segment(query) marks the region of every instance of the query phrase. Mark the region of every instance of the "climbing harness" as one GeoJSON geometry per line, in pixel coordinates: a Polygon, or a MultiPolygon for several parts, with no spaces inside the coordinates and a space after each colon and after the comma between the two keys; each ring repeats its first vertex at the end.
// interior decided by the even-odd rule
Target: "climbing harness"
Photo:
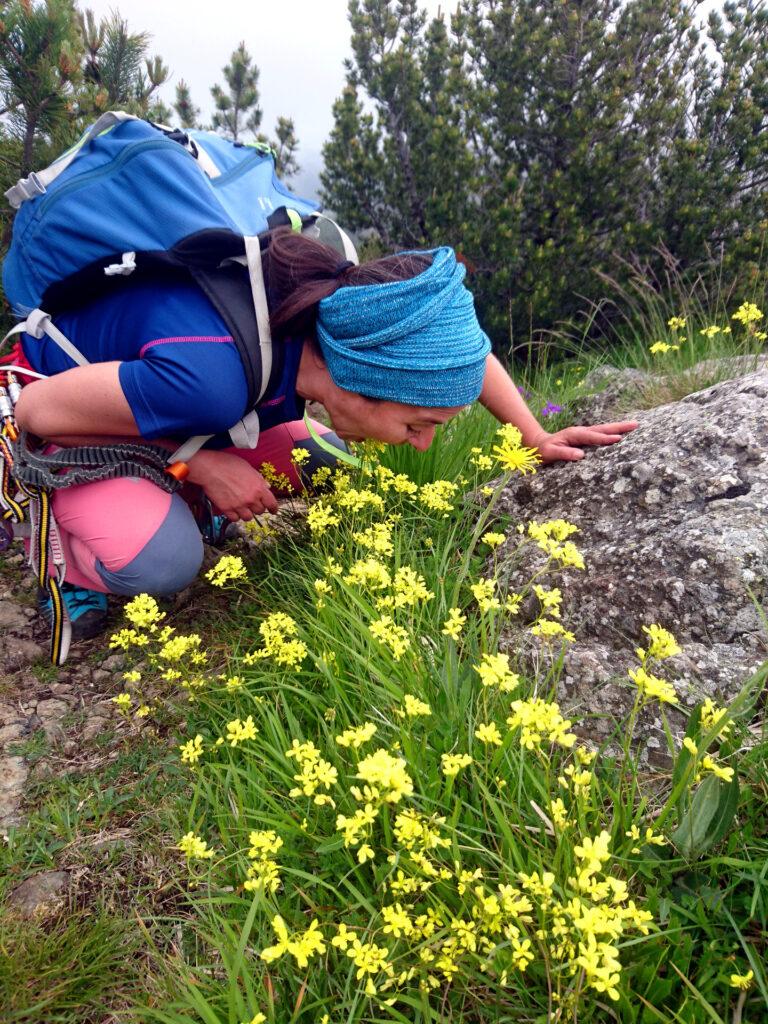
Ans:
{"type": "Polygon", "coordinates": [[[125,476],[139,476],[172,493],[179,487],[178,481],[166,471],[168,452],[158,447],[127,443],[118,443],[107,446],[90,445],[47,452],[33,449],[28,433],[17,427],[14,410],[21,389],[16,374],[30,372],[21,367],[0,369],[0,525],[0,552],[8,549],[14,538],[14,525],[19,535],[29,537],[28,560],[36,576],[39,588],[50,600],[52,625],[50,659],[54,665],[62,665],[67,657],[71,639],[71,621],[60,589],[66,575],[66,559],[59,529],[52,511],[52,492],[61,488],[125,476]]]}

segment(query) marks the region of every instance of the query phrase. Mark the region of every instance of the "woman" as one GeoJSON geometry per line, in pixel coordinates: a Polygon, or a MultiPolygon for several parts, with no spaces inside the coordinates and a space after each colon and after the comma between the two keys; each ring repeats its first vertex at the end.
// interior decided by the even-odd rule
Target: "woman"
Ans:
{"type": "MultiPolygon", "coordinates": [[[[23,336],[23,352],[33,368],[50,376],[25,387],[15,410],[20,427],[59,446],[83,444],[88,439],[140,438],[172,447],[192,434],[217,435],[189,461],[188,482],[201,488],[216,510],[234,522],[277,509],[276,497],[256,467],[267,461],[296,481],[289,451],[298,445],[311,450],[310,471],[330,456],[315,446],[300,421],[307,399],[324,404],[336,434],[325,434],[333,445],[368,438],[427,449],[437,429],[477,398],[501,421],[517,425],[527,446],[537,447],[544,462],[581,459],[580,444],[612,444],[636,425],[631,423],[569,428],[550,435],[538,425],[502,365],[490,353],[490,344],[475,316],[473,298],[463,284],[464,270],[449,248],[399,254],[356,266],[340,259],[333,248],[281,229],[273,234],[265,256],[265,276],[276,357],[283,361],[279,379],[258,405],[261,435],[255,450],[232,449],[221,435],[245,413],[246,385],[241,358],[219,314],[192,282],[133,283],[57,320],[57,324],[92,364],[78,367],[52,343],[23,336]]],[[[52,504],[67,556],[65,595],[76,636],[92,635],[104,622],[107,594],[171,593],[189,584],[199,571],[203,542],[186,502],[144,480],[123,478],[57,490],[52,504]]]]}

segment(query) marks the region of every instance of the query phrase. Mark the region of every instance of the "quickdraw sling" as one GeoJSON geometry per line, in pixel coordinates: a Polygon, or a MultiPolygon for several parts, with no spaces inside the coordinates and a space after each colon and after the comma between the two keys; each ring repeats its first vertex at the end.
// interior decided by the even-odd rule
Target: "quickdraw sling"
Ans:
{"type": "Polygon", "coordinates": [[[168,452],[158,447],[127,443],[99,446],[92,445],[58,450],[48,453],[32,449],[28,433],[17,428],[13,410],[21,389],[12,371],[6,371],[6,386],[0,385],[0,552],[8,549],[14,537],[14,524],[27,532],[29,537],[28,561],[35,573],[39,588],[50,598],[52,617],[50,660],[57,667],[66,661],[71,640],[71,624],[61,590],[66,572],[66,560],[57,523],[52,511],[51,492],[64,487],[127,476],[139,476],[170,492],[176,491],[180,484],[167,470],[168,452]]]}

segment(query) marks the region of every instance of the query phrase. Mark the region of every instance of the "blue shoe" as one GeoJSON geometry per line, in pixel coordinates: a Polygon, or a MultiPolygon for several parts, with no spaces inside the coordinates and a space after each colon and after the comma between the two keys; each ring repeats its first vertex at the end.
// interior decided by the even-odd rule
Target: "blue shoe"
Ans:
{"type": "MultiPolygon", "coordinates": [[[[93,638],[105,629],[107,622],[107,596],[103,593],[64,582],[61,586],[63,600],[69,614],[72,627],[72,641],[93,638]]],[[[42,614],[50,624],[52,620],[52,601],[45,591],[38,590],[38,606],[42,614]]]]}

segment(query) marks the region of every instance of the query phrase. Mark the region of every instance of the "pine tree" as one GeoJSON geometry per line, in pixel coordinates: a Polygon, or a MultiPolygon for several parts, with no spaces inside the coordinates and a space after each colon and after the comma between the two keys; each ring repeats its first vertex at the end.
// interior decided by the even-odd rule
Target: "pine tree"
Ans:
{"type": "MultiPolygon", "coordinates": [[[[0,94],[5,122],[3,134],[19,144],[9,169],[13,177],[27,174],[37,162],[36,151],[60,137],[67,139],[73,104],[73,90],[80,76],[80,44],[74,7],[71,0],[45,0],[41,4],[28,0],[15,0],[4,5],[0,25],[0,94]]],[[[6,159],[11,155],[4,146],[6,159]]]]}
{"type": "Polygon", "coordinates": [[[221,130],[234,141],[240,141],[243,133],[257,133],[261,122],[262,112],[258,105],[259,98],[258,83],[259,71],[245,47],[245,43],[241,42],[230,58],[230,63],[221,70],[226,80],[227,92],[218,83],[210,89],[216,108],[212,120],[213,128],[221,130]]]}
{"type": "Polygon", "coordinates": [[[295,127],[292,119],[279,116],[275,127],[275,139],[264,139],[272,150],[275,156],[275,165],[277,174],[288,182],[300,169],[296,156],[299,145],[295,132],[295,127]]]}
{"type": "Polygon", "coordinates": [[[755,257],[768,215],[768,13],[762,0],[733,0],[709,18],[709,45],[704,48],[694,19],[700,0],[473,0],[460,0],[448,26],[442,17],[428,22],[414,0],[349,0],[353,58],[348,62],[346,87],[334,107],[334,126],[324,150],[323,198],[351,228],[374,229],[385,248],[450,243],[463,251],[476,270],[472,283],[486,326],[501,345],[581,314],[602,297],[605,273],[622,274],[623,259],[661,270],[664,244],[681,267],[691,267],[720,245],[728,245],[742,263],[755,257]]]}
{"type": "Polygon", "coordinates": [[[184,79],[180,79],[176,86],[174,108],[179,121],[180,127],[185,128],[194,129],[199,127],[198,121],[200,113],[200,109],[194,105],[189,88],[184,79]]]}
{"type": "MultiPolygon", "coordinates": [[[[156,103],[154,92],[168,80],[169,70],[158,55],[151,59],[146,57],[150,37],[147,32],[130,32],[127,21],[115,12],[109,19],[97,22],[91,10],[86,10],[80,17],[80,25],[86,53],[84,67],[85,88],[79,98],[81,114],[88,120],[107,109],[119,109],[142,116],[156,103]]],[[[161,112],[168,112],[165,106],[161,112]]]]}

